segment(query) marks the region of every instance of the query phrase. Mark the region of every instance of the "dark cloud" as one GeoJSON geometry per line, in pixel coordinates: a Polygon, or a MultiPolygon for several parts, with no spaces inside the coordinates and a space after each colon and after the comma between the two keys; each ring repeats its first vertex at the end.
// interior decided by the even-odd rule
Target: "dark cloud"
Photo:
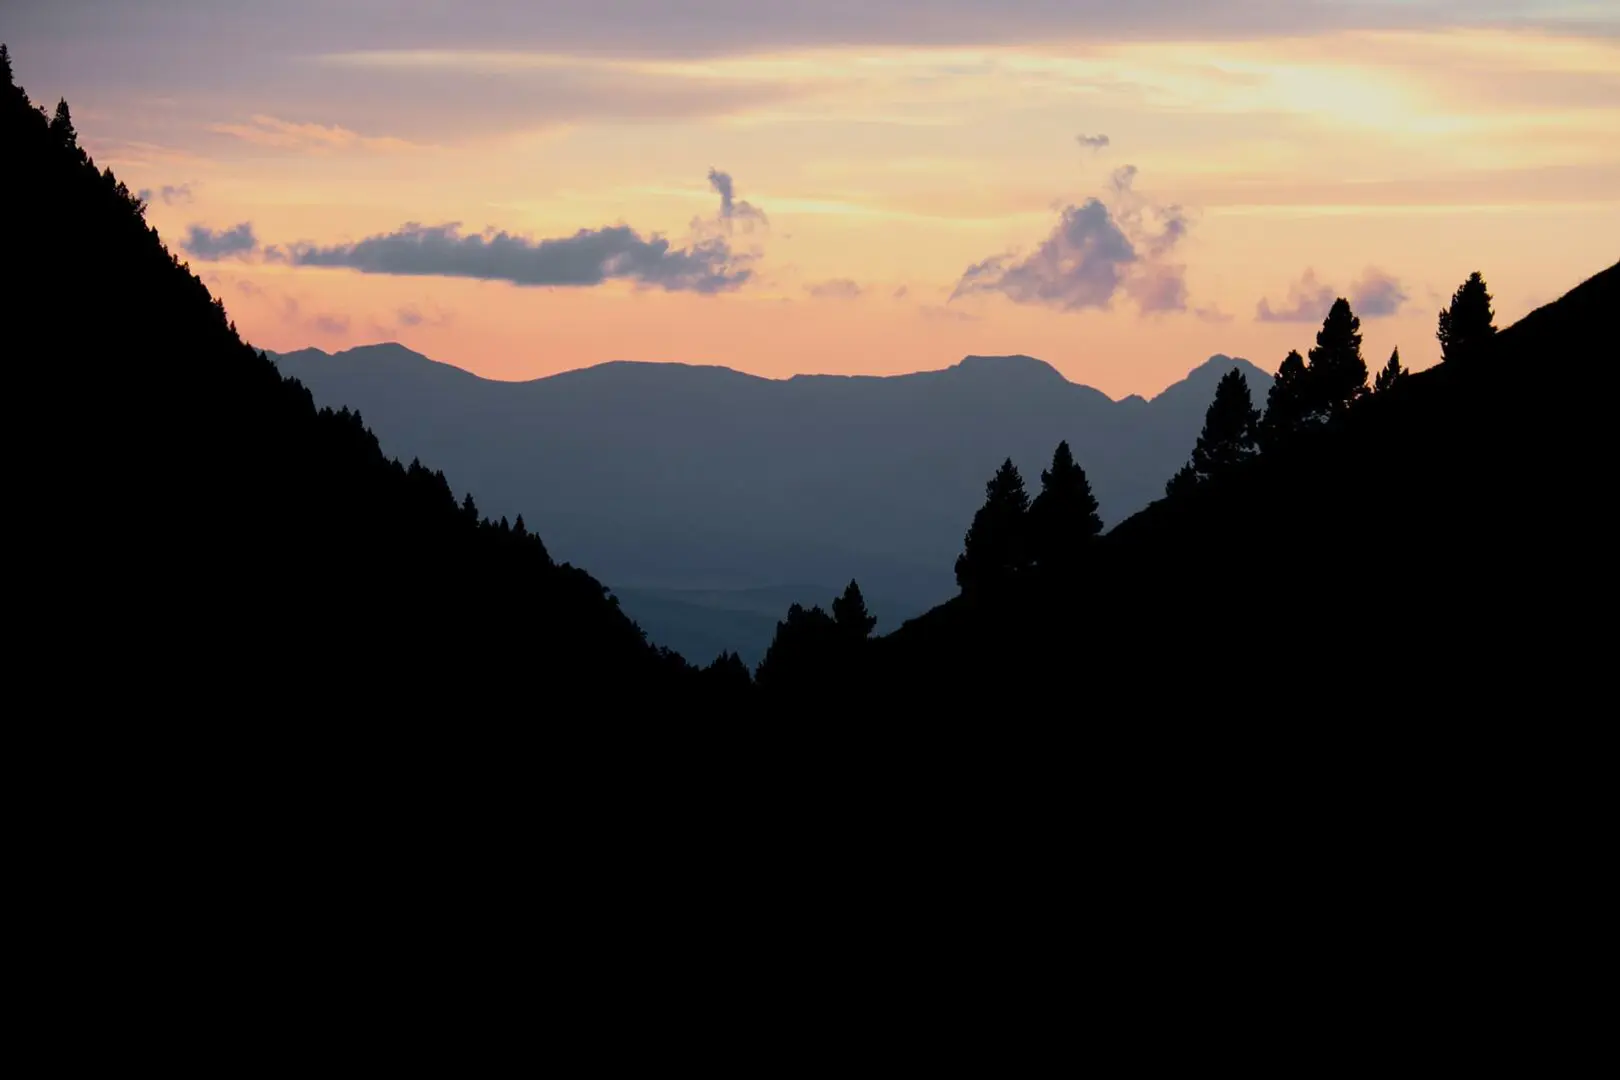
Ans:
{"type": "Polygon", "coordinates": [[[189,203],[193,201],[193,193],[189,184],[165,185],[158,189],[142,189],[137,192],[137,197],[143,202],[150,204],[157,198],[167,205],[173,205],[179,203],[189,203]]]}
{"type": "Polygon", "coordinates": [[[1111,141],[1108,135],[1104,134],[1089,135],[1081,134],[1076,137],[1079,144],[1083,147],[1098,151],[1108,147],[1111,141]]]}
{"type": "Polygon", "coordinates": [[[287,249],[286,260],[300,266],[345,267],[372,274],[445,276],[504,281],[523,286],[595,286],[615,278],[672,291],[715,293],[737,288],[751,278],[750,268],[734,265],[736,258],[724,240],[710,239],[679,249],[657,233],[645,238],[627,225],[580,230],[571,236],[535,240],[501,231],[486,230],[483,234],[462,235],[458,223],[429,226],[409,222],[391,233],[374,235],[354,243],[329,246],[295,245],[287,249]]]}
{"type": "Polygon", "coordinates": [[[768,220],[763,212],[746,201],[740,201],[735,198],[735,184],[730,174],[711,167],[708,178],[711,187],[721,198],[719,217],[728,227],[735,222],[744,222],[745,232],[750,224],[755,222],[768,226],[768,220]]]}
{"type": "Polygon", "coordinates": [[[1358,315],[1364,318],[1376,318],[1394,315],[1410,297],[1404,286],[1397,278],[1374,267],[1368,267],[1361,278],[1351,286],[1351,305],[1358,315]]]}
{"type": "Polygon", "coordinates": [[[570,236],[536,240],[489,227],[479,234],[463,234],[459,222],[431,225],[410,222],[389,233],[372,235],[356,242],[326,246],[304,243],[265,248],[265,259],[300,266],[348,268],[371,274],[462,277],[541,287],[589,287],[618,279],[666,290],[713,294],[737,289],[754,276],[750,265],[760,254],[758,250],[744,252],[734,249],[727,235],[736,221],[765,222],[764,212],[736,198],[731,176],[711,169],[710,182],[722,200],[714,220],[694,219],[692,239],[682,248],[656,232],[646,236],[625,224],[580,230],[570,236]]]}
{"type": "Polygon", "coordinates": [[[1299,280],[1290,286],[1289,297],[1285,305],[1274,307],[1267,298],[1259,299],[1256,309],[1256,320],[1262,322],[1318,322],[1325,318],[1338,293],[1333,286],[1319,283],[1313,269],[1307,268],[1299,280]]]}
{"type": "Polygon", "coordinates": [[[996,292],[1018,303],[1037,304],[1069,311],[1108,307],[1122,289],[1144,313],[1186,310],[1188,300],[1183,266],[1165,260],[1187,232],[1188,220],[1179,206],[1158,206],[1143,199],[1132,189],[1138,169],[1132,164],[1115,170],[1110,182],[1114,206],[1096,197],[1063,208],[1056,227],[1034,252],[1020,258],[1014,254],[995,255],[966,269],[950,299],[975,293],[996,292]]]}
{"type": "MultiPolygon", "coordinates": [[[[1263,322],[1290,322],[1313,323],[1323,320],[1334,302],[1341,294],[1333,285],[1319,281],[1313,268],[1307,268],[1298,281],[1291,285],[1287,302],[1275,307],[1264,297],[1257,303],[1256,320],[1263,322]]],[[[1392,275],[1370,266],[1352,287],[1348,298],[1355,313],[1362,318],[1376,318],[1395,314],[1410,297],[1401,282],[1392,275]]]]}
{"type": "Polygon", "coordinates": [[[812,297],[827,299],[854,299],[863,294],[863,287],[851,279],[833,279],[806,285],[806,290],[812,297]]]}
{"type": "Polygon", "coordinates": [[[258,244],[251,223],[243,222],[228,229],[214,230],[199,224],[190,224],[186,238],[179,243],[183,250],[194,257],[209,261],[227,258],[244,258],[253,253],[258,244]]]}

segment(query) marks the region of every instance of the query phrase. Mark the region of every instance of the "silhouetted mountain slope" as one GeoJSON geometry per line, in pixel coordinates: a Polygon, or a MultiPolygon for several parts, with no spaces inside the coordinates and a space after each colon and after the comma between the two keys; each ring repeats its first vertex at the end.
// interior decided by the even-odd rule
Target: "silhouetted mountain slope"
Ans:
{"type": "Polygon", "coordinates": [[[1248,710],[1250,693],[1262,693],[1267,711],[1297,710],[1302,721],[1376,703],[1393,719],[1406,709],[1547,708],[1604,665],[1591,618],[1612,609],[1615,577],[1609,502],[1616,361],[1612,324],[1620,305],[1619,264],[1502,332],[1469,364],[1444,363],[1356,403],[1348,415],[1188,495],[1158,501],[1102,538],[1091,572],[1072,589],[948,603],[879,642],[876,653],[885,684],[908,692],[923,685],[947,696],[986,692],[1018,671],[1026,687],[1098,665],[1151,701],[1248,710]]]}
{"type": "MultiPolygon", "coordinates": [[[[823,603],[852,576],[860,580],[886,626],[917,613],[955,592],[950,568],[988,473],[1006,456],[1034,468],[1064,438],[1088,471],[1109,521],[1147,504],[1190,451],[1216,381],[1234,365],[1247,373],[1253,391],[1263,398],[1271,378],[1245,361],[1215,357],[1155,399],[1115,402],[1031,357],[970,357],[947,369],[893,377],[803,375],[771,381],[722,368],[617,362],[522,383],[483,380],[390,343],[328,355],[313,349],[275,357],[282,370],[310,386],[318,403],[360,408],[388,452],[441,462],[493,513],[523,508],[557,553],[589,565],[623,593],[633,616],[646,589],[757,588],[809,582],[819,590],[802,601],[823,603]]],[[[762,651],[767,639],[737,639],[732,647],[762,651]]]]}
{"type": "Polygon", "coordinates": [[[471,506],[459,505],[443,474],[386,458],[357,414],[316,408],[308,391],[240,340],[221,305],[145,224],[140,202],[79,149],[64,105],[51,122],[10,81],[0,89],[0,140],[13,276],[7,291],[8,334],[27,358],[11,397],[30,510],[18,571],[36,643],[58,642],[52,662],[81,667],[77,686],[141,699],[260,706],[272,695],[369,705],[465,702],[473,688],[521,688],[533,698],[610,687],[615,698],[683,683],[691,676],[679,659],[659,654],[588,573],[551,560],[539,539],[516,524],[480,522],[471,506]],[[141,353],[141,342],[162,342],[159,356],[141,353]]]}

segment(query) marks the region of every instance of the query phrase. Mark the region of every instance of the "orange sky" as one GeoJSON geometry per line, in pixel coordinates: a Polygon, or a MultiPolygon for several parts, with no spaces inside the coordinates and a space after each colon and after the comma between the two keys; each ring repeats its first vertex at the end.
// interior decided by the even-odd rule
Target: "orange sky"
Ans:
{"type": "Polygon", "coordinates": [[[1376,367],[1396,344],[1410,367],[1435,362],[1434,312],[1470,270],[1486,274],[1503,325],[1620,258],[1620,19],[1608,5],[1501,4],[1502,19],[1460,22],[1459,6],[1435,2],[1396,24],[1381,14],[1316,30],[1302,22],[1208,29],[1207,4],[1151,3],[1159,21],[1043,24],[1045,6],[1009,2],[1002,22],[973,22],[996,6],[949,0],[931,37],[852,18],[849,44],[832,44],[763,3],[704,33],[620,34],[571,8],[543,27],[509,4],[460,5],[475,34],[432,24],[321,21],[321,7],[291,0],[273,25],[226,0],[206,19],[183,4],[123,27],[101,5],[70,0],[4,28],[20,81],[38,101],[67,95],[84,145],[133,187],[151,189],[149,216],[173,247],[191,242],[190,230],[251,225],[254,247],[209,258],[208,234],[188,255],[252,342],[278,351],[392,340],[491,377],[524,378],[617,359],[718,363],[772,377],[801,372],[891,373],[946,366],[967,353],[1030,353],[1113,395],[1156,392],[1215,351],[1245,356],[1271,371],[1289,348],[1307,349],[1331,295],[1362,296],[1367,356],[1376,367]],[[711,294],[669,283],[667,251],[639,279],[608,271],[602,283],[538,286],[436,274],[367,273],[305,262],[364,262],[364,238],[398,236],[406,224],[501,230],[518,238],[504,256],[462,249],[462,273],[546,275],[567,244],[537,250],[532,242],[618,225],[667,238],[675,257],[702,243],[725,283],[711,294]],[[736,195],[764,216],[722,218],[710,168],[734,178],[736,195]],[[1273,313],[1298,314],[1298,322],[1257,319],[1262,298],[1273,313]],[[1071,228],[1041,255],[1067,206],[1071,228]],[[119,49],[147,32],[151,47],[119,49]]]}

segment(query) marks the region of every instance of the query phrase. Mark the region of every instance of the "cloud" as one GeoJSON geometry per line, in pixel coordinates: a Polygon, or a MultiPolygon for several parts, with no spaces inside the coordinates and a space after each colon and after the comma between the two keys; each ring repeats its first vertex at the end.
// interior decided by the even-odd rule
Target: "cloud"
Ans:
{"type": "Polygon", "coordinates": [[[711,239],[678,249],[657,233],[645,238],[627,225],[580,230],[571,236],[536,240],[498,230],[464,236],[458,222],[429,226],[409,222],[391,233],[374,235],[353,243],[322,247],[305,244],[291,246],[284,257],[295,266],[347,267],[364,273],[409,276],[442,276],[504,281],[521,286],[596,286],[612,279],[624,279],[670,291],[717,293],[738,288],[753,275],[749,267],[732,265],[737,260],[724,240],[711,239]]]}
{"type": "Polygon", "coordinates": [[[1110,145],[1111,140],[1108,135],[1104,134],[1089,135],[1081,134],[1076,137],[1080,146],[1099,152],[1110,145]]]}
{"type": "Polygon", "coordinates": [[[431,312],[425,312],[415,305],[405,305],[396,311],[396,321],[399,326],[412,328],[422,326],[440,326],[448,324],[454,317],[452,312],[436,308],[431,312]]]}
{"type": "Polygon", "coordinates": [[[1194,309],[1195,316],[1202,321],[1219,324],[1231,322],[1235,318],[1231,314],[1223,312],[1217,307],[1199,307],[1194,309]]]}
{"type": "Polygon", "coordinates": [[[1361,318],[1374,318],[1394,315],[1410,297],[1404,286],[1397,278],[1374,267],[1368,267],[1361,278],[1352,285],[1350,298],[1353,309],[1361,318]]]}
{"type": "Polygon", "coordinates": [[[242,222],[228,229],[214,230],[200,224],[190,224],[186,238],[179,245],[189,254],[197,258],[210,261],[228,258],[247,258],[259,245],[250,222],[242,222]]]}
{"type": "Polygon", "coordinates": [[[189,203],[193,201],[193,193],[189,184],[165,185],[156,190],[148,188],[139,190],[136,195],[141,201],[150,204],[156,197],[167,205],[173,205],[179,203],[189,203]]]}
{"type": "Polygon", "coordinates": [[[1313,269],[1307,267],[1299,280],[1291,285],[1286,306],[1273,307],[1267,298],[1259,299],[1256,309],[1256,320],[1262,322],[1316,322],[1324,319],[1337,296],[1337,291],[1333,286],[1319,283],[1313,269]]]}
{"type": "Polygon", "coordinates": [[[1034,252],[1019,258],[1014,252],[990,257],[966,268],[950,299],[977,293],[997,292],[1018,303],[1043,305],[1066,311],[1107,308],[1122,289],[1144,313],[1186,310],[1188,300],[1183,266],[1166,260],[1188,231],[1188,218],[1179,206],[1150,204],[1134,192],[1135,165],[1117,168],[1111,177],[1112,207],[1096,197],[1063,207],[1057,225],[1034,252]]]}
{"type": "Polygon", "coordinates": [[[736,199],[730,176],[711,169],[710,183],[721,196],[720,211],[714,220],[694,219],[692,239],[682,248],[656,232],[645,237],[626,224],[579,230],[572,235],[538,240],[488,227],[481,234],[463,234],[459,221],[430,226],[410,221],[392,232],[372,235],[356,242],[326,246],[304,242],[265,249],[265,259],[298,266],[343,267],[370,274],[461,277],[539,287],[591,287],[613,280],[628,280],[645,287],[710,294],[736,290],[753,277],[752,263],[760,251],[737,252],[724,234],[735,220],[764,221],[764,212],[736,199]]]}
{"type": "Polygon", "coordinates": [[[268,115],[259,114],[251,117],[251,124],[213,124],[209,130],[232,136],[255,145],[317,153],[327,153],[340,150],[396,151],[420,149],[420,145],[398,138],[364,136],[343,127],[317,124],[288,122],[268,115]]]}
{"type": "Polygon", "coordinates": [[[851,279],[832,279],[826,281],[808,284],[804,288],[813,297],[825,299],[854,299],[863,294],[863,287],[851,279]]]}
{"type": "Polygon", "coordinates": [[[331,335],[339,335],[347,332],[351,321],[344,315],[323,314],[314,315],[310,321],[314,329],[321,333],[331,335]]]}
{"type": "MultiPolygon", "coordinates": [[[[1285,304],[1275,307],[1264,297],[1257,303],[1256,321],[1276,323],[1293,322],[1313,323],[1323,320],[1332,304],[1341,294],[1333,285],[1319,281],[1313,268],[1306,268],[1298,281],[1292,284],[1285,304]]],[[[1376,318],[1395,314],[1410,296],[1397,278],[1374,267],[1368,267],[1350,290],[1349,300],[1358,317],[1376,318]]]]}
{"type": "Polygon", "coordinates": [[[900,300],[906,298],[909,294],[909,286],[902,285],[895,289],[892,295],[894,300],[900,300]]]}
{"type": "Polygon", "coordinates": [[[721,196],[720,219],[729,228],[735,222],[742,221],[746,232],[754,222],[768,226],[768,220],[763,212],[746,201],[735,200],[735,186],[730,174],[711,167],[708,174],[708,178],[711,188],[721,196]]]}
{"type": "Polygon", "coordinates": [[[981,320],[979,316],[959,309],[941,305],[921,305],[918,309],[919,315],[927,319],[970,322],[981,320]]]}

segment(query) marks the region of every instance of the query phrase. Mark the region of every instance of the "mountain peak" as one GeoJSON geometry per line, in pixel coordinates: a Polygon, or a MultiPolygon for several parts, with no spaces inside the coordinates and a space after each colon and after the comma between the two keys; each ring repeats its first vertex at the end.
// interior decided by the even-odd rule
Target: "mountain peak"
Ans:
{"type": "Polygon", "coordinates": [[[1039,380],[1065,382],[1069,381],[1058,371],[1046,362],[1026,355],[990,356],[969,355],[949,370],[1001,379],[1039,380]]]}

